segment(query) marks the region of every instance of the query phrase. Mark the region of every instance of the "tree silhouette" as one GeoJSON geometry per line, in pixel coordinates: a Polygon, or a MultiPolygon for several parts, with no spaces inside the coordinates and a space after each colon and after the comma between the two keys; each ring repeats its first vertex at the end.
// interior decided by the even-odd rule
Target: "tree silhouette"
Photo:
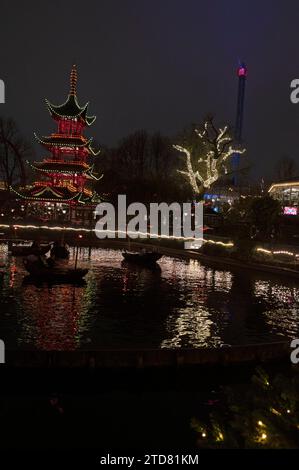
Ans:
{"type": "Polygon", "coordinates": [[[16,124],[13,119],[8,119],[0,118],[0,174],[7,190],[8,190],[13,183],[25,184],[26,176],[24,162],[31,154],[32,150],[31,145],[22,137],[16,124]]]}

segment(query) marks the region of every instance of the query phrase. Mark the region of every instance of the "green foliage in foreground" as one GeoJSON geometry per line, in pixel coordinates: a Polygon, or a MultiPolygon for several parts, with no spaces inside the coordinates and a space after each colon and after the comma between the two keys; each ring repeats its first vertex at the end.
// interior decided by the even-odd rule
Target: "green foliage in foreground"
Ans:
{"type": "Polygon", "coordinates": [[[290,374],[286,375],[279,374],[271,378],[263,369],[258,368],[249,385],[231,386],[223,389],[223,398],[220,405],[214,406],[215,410],[209,413],[208,419],[203,422],[195,417],[191,421],[191,425],[198,437],[197,442],[199,447],[208,448],[299,448],[299,369],[294,366],[290,374]]]}

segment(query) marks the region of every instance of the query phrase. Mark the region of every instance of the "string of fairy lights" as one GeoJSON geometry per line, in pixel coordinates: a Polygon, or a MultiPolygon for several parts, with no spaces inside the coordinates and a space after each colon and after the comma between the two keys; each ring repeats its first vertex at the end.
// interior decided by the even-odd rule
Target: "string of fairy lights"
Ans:
{"type": "Polygon", "coordinates": [[[68,146],[69,147],[89,147],[93,140],[92,136],[88,139],[83,140],[72,136],[66,137],[63,135],[59,135],[59,137],[56,135],[52,135],[49,137],[43,137],[48,140],[43,140],[43,138],[40,138],[34,131],[34,136],[38,142],[46,146],[64,147],[68,146]],[[69,139],[69,142],[59,142],[59,138],[65,140],[69,139]],[[82,143],[74,142],[71,141],[74,140],[82,140],[82,143]],[[49,140],[52,139],[54,140],[49,140]]]}
{"type": "Polygon", "coordinates": [[[217,240],[208,239],[192,237],[177,236],[173,235],[157,234],[153,234],[149,232],[134,231],[112,230],[106,230],[92,229],[72,227],[50,226],[44,225],[35,225],[27,224],[29,225],[16,224],[12,225],[4,224],[0,224],[0,229],[8,229],[13,228],[14,230],[21,229],[31,230],[35,230],[42,229],[40,230],[60,231],[84,233],[101,233],[109,235],[126,235],[133,238],[139,237],[144,238],[149,238],[147,237],[156,238],[173,240],[184,241],[192,241],[196,242],[209,243],[225,247],[226,248],[234,248],[234,242],[225,242],[217,240]]]}
{"type": "Polygon", "coordinates": [[[256,248],[256,250],[257,252],[262,253],[269,255],[284,255],[292,257],[299,258],[299,253],[294,252],[286,250],[270,250],[260,247],[256,248]]]}
{"type": "Polygon", "coordinates": [[[188,177],[192,190],[196,193],[200,193],[200,187],[204,188],[208,188],[219,179],[219,169],[222,166],[226,175],[227,169],[224,164],[232,155],[237,154],[241,155],[247,150],[235,148],[231,145],[232,139],[228,133],[229,129],[228,126],[217,129],[213,126],[213,130],[218,133],[212,142],[208,135],[209,127],[210,124],[207,120],[204,125],[204,130],[201,132],[195,128],[195,132],[202,141],[210,149],[197,159],[197,163],[205,165],[204,171],[194,170],[192,162],[191,153],[187,148],[179,145],[173,145],[173,148],[186,155],[186,165],[187,171],[181,170],[177,170],[182,174],[188,177]]]}
{"type": "MultiPolygon", "coordinates": [[[[235,245],[233,241],[225,242],[218,240],[208,239],[201,237],[199,238],[160,234],[154,234],[150,232],[134,231],[112,230],[109,229],[101,230],[95,228],[91,229],[80,227],[81,228],[73,227],[40,225],[24,224],[15,224],[11,225],[7,224],[0,224],[0,229],[8,229],[12,228],[15,230],[21,229],[30,230],[39,230],[59,231],[83,233],[106,233],[109,239],[109,235],[125,235],[134,238],[140,237],[143,238],[151,238],[184,241],[190,241],[206,243],[221,246],[225,248],[233,248],[235,245]]],[[[299,253],[286,250],[270,250],[260,247],[258,247],[254,250],[259,253],[263,253],[269,255],[282,255],[299,258],[299,253]]]]}
{"type": "MultiPolygon", "coordinates": [[[[252,419],[252,429],[253,433],[248,438],[255,443],[262,446],[267,446],[271,440],[279,438],[278,428],[276,427],[273,433],[273,424],[271,414],[283,420],[284,424],[292,427],[294,426],[299,429],[298,425],[294,419],[296,420],[296,415],[291,407],[290,400],[287,394],[283,397],[279,395],[279,399],[275,396],[272,398],[274,406],[269,406],[268,411],[264,410],[261,414],[261,409],[256,413],[250,408],[250,419],[252,419]],[[286,421],[287,417],[291,420],[286,421]]],[[[211,440],[217,443],[222,443],[229,437],[224,430],[223,424],[214,418],[208,425],[202,423],[195,419],[192,420],[191,425],[200,435],[201,440],[211,440]]],[[[271,389],[273,394],[273,383],[271,384],[268,376],[259,374],[260,383],[259,384],[267,397],[267,400],[271,389]]]]}

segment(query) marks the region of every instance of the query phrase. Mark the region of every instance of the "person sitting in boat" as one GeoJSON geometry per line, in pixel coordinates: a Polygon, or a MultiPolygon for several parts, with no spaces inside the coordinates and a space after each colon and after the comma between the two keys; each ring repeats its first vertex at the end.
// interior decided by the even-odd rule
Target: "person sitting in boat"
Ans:
{"type": "Polygon", "coordinates": [[[50,268],[54,268],[56,264],[55,256],[50,253],[50,256],[46,258],[47,266],[50,268]]]}
{"type": "Polygon", "coordinates": [[[32,253],[26,257],[26,262],[30,264],[35,264],[40,267],[48,267],[47,259],[43,256],[38,253],[38,250],[36,253],[32,253]]]}
{"type": "Polygon", "coordinates": [[[68,258],[69,254],[69,251],[67,247],[63,244],[58,241],[55,241],[51,250],[50,257],[56,259],[64,259],[68,258]]]}

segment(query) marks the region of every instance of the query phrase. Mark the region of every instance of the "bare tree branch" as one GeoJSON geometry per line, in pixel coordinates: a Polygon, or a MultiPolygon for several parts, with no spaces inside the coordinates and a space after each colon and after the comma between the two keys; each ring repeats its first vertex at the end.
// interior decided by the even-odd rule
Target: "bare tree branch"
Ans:
{"type": "Polygon", "coordinates": [[[6,119],[0,118],[0,174],[4,182],[7,189],[16,181],[25,184],[25,179],[26,177],[24,163],[26,159],[32,152],[31,146],[26,142],[20,134],[16,124],[12,119],[6,119]]]}

